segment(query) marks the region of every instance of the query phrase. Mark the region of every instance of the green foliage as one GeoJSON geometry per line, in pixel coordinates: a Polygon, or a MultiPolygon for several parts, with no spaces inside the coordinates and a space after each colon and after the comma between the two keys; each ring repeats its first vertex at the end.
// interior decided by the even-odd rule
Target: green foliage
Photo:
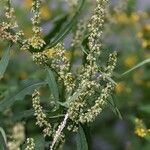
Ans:
{"type": "Polygon", "coordinates": [[[3,56],[0,61],[0,79],[3,78],[3,77],[8,65],[10,57],[10,50],[11,46],[9,46],[3,55],[3,56]]]}
{"type": "Polygon", "coordinates": [[[57,45],[57,43],[58,43],[64,39],[67,34],[68,36],[68,34],[71,30],[73,26],[74,26],[76,22],[78,17],[79,17],[81,10],[84,4],[85,0],[81,0],[76,12],[72,19],[69,21],[70,22],[66,24],[61,30],[52,40],[53,41],[49,41],[51,42],[47,45],[47,48],[51,48],[57,45]]]}
{"type": "Polygon", "coordinates": [[[79,125],[79,130],[77,136],[77,150],[88,150],[88,146],[87,141],[83,128],[80,126],[79,125]]]}
{"type": "Polygon", "coordinates": [[[26,81],[16,92],[11,94],[2,101],[0,103],[0,110],[1,112],[10,107],[18,100],[23,100],[26,95],[31,95],[33,92],[35,88],[39,88],[39,87],[44,85],[47,83],[43,81],[26,81]]]}
{"type": "MultiPolygon", "coordinates": [[[[11,140],[9,137],[12,136],[12,130],[16,123],[24,123],[25,131],[24,133],[25,137],[30,137],[34,138],[36,145],[36,150],[41,150],[48,149],[52,143],[57,130],[62,127],[54,149],[68,149],[87,150],[104,149],[102,145],[115,149],[124,149],[149,150],[150,137],[149,134],[150,125],[149,116],[150,111],[149,98],[149,85],[150,76],[149,65],[150,61],[149,56],[149,23],[147,23],[148,15],[147,11],[139,13],[136,9],[137,1],[133,0],[129,0],[119,10],[116,5],[111,7],[105,19],[105,29],[103,26],[99,31],[96,27],[96,34],[92,34],[96,36],[103,27],[103,38],[100,38],[99,50],[106,49],[99,55],[91,55],[92,59],[88,61],[87,57],[91,51],[89,44],[89,38],[90,34],[87,25],[85,28],[84,35],[80,35],[82,32],[78,28],[78,22],[82,21],[90,24],[91,16],[91,11],[95,6],[94,1],[79,0],[78,4],[75,8],[70,10],[69,4],[71,0],[66,3],[62,1],[54,2],[57,6],[57,9],[51,7],[51,1],[44,1],[42,8],[40,25],[43,27],[44,31],[40,36],[46,43],[38,49],[34,49],[31,44],[26,51],[22,51],[23,42],[33,36],[31,23],[29,20],[29,4],[25,0],[18,5],[15,1],[15,14],[20,28],[9,27],[6,31],[12,34],[14,38],[7,39],[8,43],[0,42],[0,116],[0,149],[5,150],[11,140]],[[92,114],[95,110],[91,109],[95,104],[97,97],[101,95],[106,83],[111,83],[115,88],[115,93],[111,93],[103,103],[110,109],[104,109],[104,105],[101,109],[104,110],[95,120],[88,124],[92,130],[92,133],[84,128],[87,125],[82,123],[79,120],[80,115],[92,114]],[[40,103],[37,107],[41,106],[48,122],[52,124],[52,137],[44,137],[42,133],[45,129],[36,125],[35,112],[32,105],[32,94],[35,89],[40,91],[40,103]],[[117,67],[115,71],[112,75],[108,75],[104,70],[113,67],[106,63],[109,53],[117,49],[118,57],[117,67]],[[91,61],[95,57],[98,73],[93,76],[84,83],[82,79],[86,79],[86,74],[83,73],[86,67],[91,65],[91,69],[95,67],[91,61]],[[65,50],[64,55],[57,60],[57,67],[53,68],[52,63],[56,59],[57,49],[55,46],[60,43],[65,44],[65,50]],[[100,75],[100,80],[96,80],[100,88],[94,88],[94,94],[90,96],[86,96],[91,92],[92,87],[88,84],[100,75]],[[71,107],[74,109],[77,115],[75,119],[70,119],[72,116],[63,121],[66,115],[71,107]],[[66,91],[65,79],[75,83],[75,89],[73,85],[71,90],[66,91]],[[16,39],[21,27],[26,35],[21,35],[13,45],[7,44],[16,39]],[[142,127],[135,123],[136,117],[142,120],[142,127]],[[64,64],[67,64],[66,60],[72,64],[66,69],[60,67],[64,64]],[[37,53],[39,62],[31,59],[33,55],[37,53]],[[78,42],[69,44],[75,39],[75,35],[77,35],[78,42]],[[73,137],[69,130],[77,132],[73,137]],[[85,83],[90,88],[82,88],[85,83]],[[67,58],[61,63],[60,59],[64,60],[64,56],[67,58]],[[73,145],[76,137],[76,146],[73,145]],[[74,103],[74,108],[69,104],[74,103]],[[60,77],[64,71],[63,78],[60,77]],[[88,139],[89,134],[92,139],[88,139]],[[143,132],[147,133],[143,136],[143,132]],[[64,145],[64,138],[66,142],[64,145]]],[[[1,3],[0,12],[2,16],[0,22],[3,21],[9,22],[8,18],[5,18],[3,14],[4,8],[2,8],[5,3],[1,3]]],[[[24,143],[20,144],[21,149],[26,149],[25,138],[24,143]]],[[[0,25],[0,38],[2,37],[1,30],[1,22],[0,25]]],[[[122,6],[122,0],[120,5],[117,6],[122,6]]],[[[29,46],[26,42],[24,45],[29,46]]],[[[36,44],[35,40],[32,44],[36,44]]],[[[86,117],[90,119],[90,115],[86,117]]],[[[101,14],[98,18],[101,19],[101,14]]]]}
{"type": "Polygon", "coordinates": [[[58,89],[55,77],[52,71],[48,68],[47,71],[48,69],[48,74],[47,78],[49,87],[52,93],[52,94],[54,97],[56,105],[58,105],[59,99],[59,89],[58,89]]]}
{"type": "Polygon", "coordinates": [[[7,147],[7,140],[5,132],[3,129],[3,128],[0,127],[0,144],[1,142],[0,146],[1,150],[5,150],[7,147]]]}
{"type": "Polygon", "coordinates": [[[143,61],[138,64],[127,71],[122,74],[121,76],[124,76],[133,71],[149,63],[150,63],[150,59],[147,59],[143,61]]]}

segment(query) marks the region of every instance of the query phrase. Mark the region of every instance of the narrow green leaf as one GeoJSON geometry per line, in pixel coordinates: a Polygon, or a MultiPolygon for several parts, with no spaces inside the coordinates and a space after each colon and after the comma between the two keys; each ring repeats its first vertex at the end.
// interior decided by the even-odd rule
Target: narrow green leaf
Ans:
{"type": "Polygon", "coordinates": [[[30,110],[26,110],[18,113],[17,111],[17,114],[15,114],[10,118],[14,121],[20,121],[20,120],[32,117],[34,114],[34,110],[32,109],[30,110]]]}
{"type": "Polygon", "coordinates": [[[68,15],[65,14],[64,16],[64,14],[59,16],[55,18],[54,17],[54,21],[53,19],[52,22],[54,25],[55,26],[52,31],[50,31],[44,38],[45,43],[46,41],[46,46],[52,38],[58,33],[59,33],[62,27],[66,21],[68,16],[68,15]]]}
{"type": "Polygon", "coordinates": [[[99,69],[99,71],[102,75],[103,76],[109,81],[115,85],[117,85],[117,83],[110,77],[99,69]]]}
{"type": "Polygon", "coordinates": [[[147,59],[143,61],[132,68],[122,74],[121,77],[128,74],[133,71],[139,68],[140,67],[141,67],[146,64],[149,63],[150,63],[150,59],[147,59]]]}
{"type": "Polygon", "coordinates": [[[11,47],[10,45],[4,53],[0,61],[0,79],[3,78],[5,72],[9,62],[10,56],[10,47],[11,47]]]}
{"type": "Polygon", "coordinates": [[[122,120],[122,116],[118,108],[116,106],[115,109],[116,114],[119,118],[120,119],[122,120]]]}
{"type": "MultiPolygon", "coordinates": [[[[16,114],[13,115],[10,119],[14,121],[18,121],[29,118],[34,116],[34,110],[32,109],[28,110],[25,110],[16,114]]],[[[55,116],[56,115],[53,115],[49,116],[48,114],[52,112],[49,110],[44,110],[43,108],[43,112],[48,115],[48,118],[53,119],[61,117],[64,117],[66,115],[64,114],[59,114],[55,116]]]]}
{"type": "Polygon", "coordinates": [[[139,110],[144,112],[150,114],[150,105],[142,105],[144,106],[140,106],[139,109],[139,110]]]}
{"type": "Polygon", "coordinates": [[[1,126],[0,128],[0,132],[5,142],[6,144],[7,142],[7,140],[5,132],[1,126]]]}
{"type": "Polygon", "coordinates": [[[107,80],[114,84],[115,85],[117,85],[117,83],[111,78],[107,76],[105,76],[107,80]]]}
{"type": "Polygon", "coordinates": [[[5,145],[7,144],[7,140],[5,132],[1,126],[0,129],[0,149],[5,150],[7,146],[5,145]]]}
{"type": "Polygon", "coordinates": [[[87,140],[83,129],[80,125],[79,128],[79,130],[77,134],[77,150],[88,150],[88,145],[87,140]]]}
{"type": "Polygon", "coordinates": [[[69,100],[68,98],[66,102],[59,102],[60,105],[68,108],[69,107],[69,103],[72,101],[76,100],[80,95],[82,92],[83,91],[85,90],[83,89],[79,89],[81,90],[78,90],[75,94],[70,97],[69,96],[69,100]]]}
{"type": "Polygon", "coordinates": [[[48,75],[47,78],[48,84],[52,94],[53,94],[56,104],[58,104],[59,98],[59,92],[56,80],[55,81],[55,77],[52,71],[50,71],[52,70],[48,68],[47,71],[48,71],[48,75]]]}
{"type": "Polygon", "coordinates": [[[81,50],[87,55],[88,55],[87,51],[85,50],[84,46],[81,46],[81,50]]]}
{"type": "Polygon", "coordinates": [[[110,107],[116,116],[118,116],[118,118],[122,120],[122,116],[116,104],[114,96],[111,96],[109,100],[107,100],[107,101],[110,106],[110,107]]]}
{"type": "Polygon", "coordinates": [[[57,34],[54,38],[49,44],[47,48],[51,48],[55,46],[56,45],[58,45],[56,44],[63,40],[65,36],[69,33],[75,23],[77,18],[78,18],[78,16],[81,12],[81,10],[85,1],[86,0],[81,0],[80,4],[75,14],[72,19],[71,19],[69,23],[66,24],[64,28],[62,28],[62,30],[58,33],[60,34],[57,34]]]}
{"type": "Polygon", "coordinates": [[[11,95],[0,102],[0,112],[1,112],[10,107],[18,100],[23,100],[26,95],[32,94],[32,93],[34,90],[35,89],[41,86],[46,84],[46,82],[44,81],[32,81],[30,82],[29,82],[21,87],[20,88],[20,89],[16,91],[16,92],[11,95]]]}

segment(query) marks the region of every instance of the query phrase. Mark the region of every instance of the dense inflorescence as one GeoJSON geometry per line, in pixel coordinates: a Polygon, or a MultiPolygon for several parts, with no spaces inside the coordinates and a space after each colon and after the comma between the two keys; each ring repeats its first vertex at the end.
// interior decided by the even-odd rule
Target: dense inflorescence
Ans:
{"type": "MultiPolygon", "coordinates": [[[[114,84],[111,79],[114,70],[116,65],[117,57],[116,51],[109,55],[109,59],[107,64],[105,68],[100,69],[98,61],[102,52],[102,36],[105,18],[108,4],[108,0],[96,0],[96,7],[89,21],[81,21],[77,26],[77,30],[73,37],[73,40],[71,46],[72,49],[77,49],[84,48],[83,44],[84,36],[86,33],[87,47],[88,51],[86,51],[86,60],[82,67],[80,72],[73,73],[72,68],[70,61],[66,56],[66,50],[63,44],[59,43],[51,49],[47,49],[45,48],[43,52],[33,53],[32,54],[34,62],[46,68],[50,69],[55,72],[54,76],[58,85],[58,88],[63,87],[63,102],[58,100],[58,109],[65,109],[58,112],[66,113],[64,119],[59,122],[55,127],[48,122],[47,118],[46,113],[43,112],[43,108],[40,102],[40,94],[38,90],[35,90],[32,95],[32,106],[34,110],[34,115],[36,119],[36,124],[43,129],[43,133],[44,137],[48,136],[53,138],[50,148],[52,150],[59,141],[63,142],[63,130],[66,126],[68,130],[77,131],[79,124],[83,124],[93,122],[96,118],[102,111],[104,107],[107,103],[107,99],[110,97],[112,92],[114,88],[114,84]],[[49,51],[54,51],[50,54],[49,51]]],[[[23,50],[30,50],[30,48],[36,49],[40,50],[45,44],[45,43],[42,37],[42,30],[40,26],[40,14],[41,0],[33,0],[32,7],[31,12],[32,10],[33,16],[31,19],[32,25],[33,36],[27,39],[23,37],[23,33],[19,31],[19,32],[12,34],[12,30],[19,26],[12,20],[15,20],[14,15],[14,10],[10,6],[10,1],[8,0],[8,4],[6,9],[6,13],[5,15],[8,21],[8,22],[0,24],[0,32],[3,39],[11,40],[13,42],[19,42],[23,50]],[[20,40],[19,38],[23,38],[20,40]]],[[[33,139],[27,139],[27,145],[26,150],[33,150],[35,145],[33,139]]],[[[76,3],[72,3],[73,5],[77,5],[76,3]]]]}
{"type": "Polygon", "coordinates": [[[140,137],[142,138],[150,134],[150,129],[147,129],[143,122],[144,121],[138,118],[136,118],[135,121],[135,134],[140,137]]]}
{"type": "Polygon", "coordinates": [[[70,66],[70,64],[68,60],[65,56],[65,51],[66,51],[62,45],[60,44],[58,44],[55,48],[54,56],[56,57],[52,58],[52,62],[51,64],[52,68],[53,68],[57,71],[59,76],[59,78],[60,82],[62,78],[63,80],[64,86],[66,87],[66,91],[69,92],[71,92],[75,87],[74,79],[72,74],[69,70],[70,66]]]}
{"type": "Polygon", "coordinates": [[[27,140],[26,145],[27,145],[25,149],[26,150],[35,150],[35,146],[34,139],[32,138],[27,138],[27,140]]]}
{"type": "Polygon", "coordinates": [[[65,55],[65,48],[60,44],[59,44],[53,48],[53,54],[49,57],[46,52],[39,53],[36,62],[41,61],[39,64],[42,64],[41,58],[47,57],[47,59],[51,59],[50,67],[54,69],[57,73],[59,82],[63,82],[66,93],[70,93],[66,98],[67,109],[66,116],[58,128],[54,135],[54,139],[51,148],[54,146],[63,129],[67,126],[68,130],[77,131],[79,123],[86,123],[93,122],[103,109],[103,107],[107,104],[107,100],[110,96],[111,93],[114,88],[114,84],[109,80],[106,79],[112,77],[116,64],[117,58],[116,60],[117,53],[115,52],[109,55],[109,59],[107,65],[104,69],[104,71],[100,70],[98,66],[97,61],[98,60],[102,50],[102,42],[101,44],[102,37],[102,33],[104,25],[105,17],[107,6],[107,0],[97,0],[96,7],[92,16],[87,26],[88,31],[86,31],[86,26],[84,22],[83,27],[78,27],[75,36],[72,43],[72,47],[81,47],[82,43],[78,38],[81,37],[82,39],[82,33],[78,34],[81,29],[84,35],[85,31],[89,33],[88,41],[89,51],[87,55],[87,62],[84,66],[80,74],[75,75],[70,72],[70,64],[68,60],[65,55]],[[92,96],[96,96],[94,100],[93,105],[88,104],[92,96]],[[67,125],[67,120],[73,121],[67,125]],[[100,83],[103,81],[103,84],[100,83]]]}
{"type": "Polygon", "coordinates": [[[110,54],[107,66],[104,70],[106,71],[102,74],[100,73],[103,71],[99,71],[99,68],[97,64],[97,60],[99,57],[101,53],[101,43],[102,29],[104,25],[104,21],[107,4],[107,0],[103,0],[99,1],[99,0],[97,2],[97,6],[92,17],[91,16],[90,24],[88,24],[89,32],[89,53],[87,56],[87,63],[83,69],[80,75],[76,78],[79,83],[74,92],[68,99],[69,103],[67,114],[69,118],[74,123],[73,127],[72,125],[68,126],[69,131],[70,130],[77,131],[77,127],[79,123],[86,123],[93,122],[103,109],[103,107],[107,104],[107,100],[109,97],[114,87],[113,83],[109,81],[107,81],[104,79],[111,77],[114,69],[116,65],[116,52],[110,54]],[[101,91],[99,96],[96,97],[95,101],[93,106],[89,107],[88,105],[88,101],[90,97],[96,95],[96,91],[101,91]],[[106,84],[102,86],[100,83],[101,79],[102,80],[106,81],[106,84]],[[71,99],[75,97],[75,99],[71,100],[71,99]]]}
{"type": "MultiPolygon", "coordinates": [[[[104,25],[104,19],[106,10],[107,2],[106,0],[101,0],[103,1],[97,1],[97,6],[92,17],[91,18],[89,25],[88,23],[89,31],[89,53],[87,56],[87,63],[83,69],[83,73],[79,76],[79,80],[81,84],[79,86],[76,93],[73,94],[80,93],[78,97],[75,101],[71,102],[70,105],[68,112],[69,112],[70,119],[75,120],[76,123],[80,122],[82,123],[94,121],[97,115],[101,112],[104,105],[105,103],[106,105],[106,100],[111,92],[113,88],[113,83],[109,82],[105,85],[104,89],[101,90],[101,94],[97,98],[95,101],[95,105],[90,108],[85,107],[87,106],[87,105],[85,101],[85,98],[89,97],[95,94],[95,92],[100,90],[101,85],[99,84],[100,80],[104,79],[103,75],[99,70],[98,66],[96,62],[99,57],[101,50],[101,44],[102,28],[104,25]]],[[[112,53],[114,54],[110,54],[108,64],[105,71],[107,75],[111,75],[115,67],[116,63],[116,52],[112,53]]]]}
{"type": "Polygon", "coordinates": [[[18,24],[16,20],[16,18],[14,14],[14,9],[11,5],[11,0],[6,0],[5,3],[6,3],[5,8],[5,15],[6,21],[4,21],[1,23],[0,24],[0,38],[4,39],[5,40],[11,41],[12,42],[17,43],[20,38],[24,35],[22,31],[13,32],[13,30],[17,30],[18,28],[18,24]]]}
{"type": "Polygon", "coordinates": [[[9,150],[20,150],[20,147],[23,142],[24,142],[25,138],[25,127],[23,123],[19,123],[15,124],[12,128],[10,140],[9,139],[8,146],[9,150]]]}
{"type": "Polygon", "coordinates": [[[95,5],[97,5],[94,11],[94,13],[91,18],[89,25],[88,23],[88,27],[90,34],[88,40],[89,40],[89,44],[90,52],[88,56],[87,57],[87,58],[90,63],[94,62],[95,63],[97,57],[99,57],[101,53],[101,47],[102,45],[100,41],[102,37],[103,28],[105,19],[106,8],[108,0],[97,0],[97,4],[95,5]]]}
{"type": "Polygon", "coordinates": [[[28,40],[29,46],[30,44],[33,48],[37,49],[40,49],[45,43],[41,36],[42,34],[42,30],[40,26],[40,14],[41,16],[40,12],[41,4],[41,0],[33,0],[32,7],[31,11],[35,14],[34,15],[31,19],[33,25],[32,29],[33,33],[33,37],[29,38],[28,40]]]}
{"type": "Polygon", "coordinates": [[[44,128],[43,131],[45,137],[47,136],[51,136],[52,132],[51,126],[46,119],[46,114],[43,112],[42,107],[40,104],[40,94],[36,89],[32,95],[32,103],[34,110],[34,114],[36,118],[37,122],[36,120],[36,124],[40,127],[44,128]]]}

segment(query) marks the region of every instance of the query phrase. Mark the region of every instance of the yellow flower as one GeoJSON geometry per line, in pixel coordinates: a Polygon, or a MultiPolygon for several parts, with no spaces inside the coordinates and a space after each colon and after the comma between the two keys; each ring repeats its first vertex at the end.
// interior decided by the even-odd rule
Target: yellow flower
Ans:
{"type": "Polygon", "coordinates": [[[141,85],[144,83],[142,79],[141,78],[143,75],[144,74],[144,70],[142,69],[140,69],[133,74],[133,79],[136,84],[141,85]]]}
{"type": "Polygon", "coordinates": [[[71,57],[71,52],[70,51],[66,51],[65,56],[66,58],[70,59],[71,57]]]}
{"type": "Polygon", "coordinates": [[[141,32],[140,30],[137,34],[137,37],[141,39],[142,43],[142,47],[148,49],[150,49],[150,24],[146,23],[148,24],[145,24],[141,30],[141,32]]]}
{"type": "Polygon", "coordinates": [[[45,55],[49,58],[53,56],[54,56],[55,52],[55,49],[53,48],[49,49],[48,49],[43,52],[44,54],[45,55]]]}
{"type": "Polygon", "coordinates": [[[140,18],[138,14],[134,13],[132,13],[130,17],[130,20],[134,23],[138,22],[140,18]]]}
{"type": "Polygon", "coordinates": [[[143,40],[142,45],[143,48],[147,48],[150,47],[150,41],[146,40],[143,40]]]}
{"type": "Polygon", "coordinates": [[[150,133],[150,129],[147,129],[144,124],[142,120],[138,118],[136,118],[135,121],[135,131],[134,129],[135,134],[139,136],[139,137],[143,137],[142,138],[146,136],[150,133]]]}
{"type": "Polygon", "coordinates": [[[135,134],[139,136],[140,137],[144,137],[148,134],[147,133],[146,129],[137,127],[136,129],[135,127],[135,134]]]}
{"type": "MultiPolygon", "coordinates": [[[[53,48],[49,48],[51,49],[44,50],[43,54],[44,52],[44,56],[45,55],[49,58],[55,56],[55,54],[56,50],[53,48]]],[[[71,56],[71,55],[70,51],[66,51],[65,53],[65,57],[69,59],[71,56]]]]}
{"type": "Polygon", "coordinates": [[[142,45],[143,48],[146,48],[148,44],[146,40],[143,40],[142,45]]]}
{"type": "Polygon", "coordinates": [[[143,37],[143,33],[141,31],[137,33],[137,36],[138,38],[142,38],[143,37]]]}
{"type": "Polygon", "coordinates": [[[115,14],[115,18],[117,22],[123,24],[127,24],[128,22],[128,18],[126,14],[125,13],[121,13],[119,14],[115,14]]]}
{"type": "Polygon", "coordinates": [[[117,22],[121,24],[128,24],[135,23],[139,21],[140,17],[137,13],[132,13],[129,17],[127,14],[123,13],[117,13],[119,14],[115,14],[115,16],[114,16],[117,22]]]}
{"type": "Polygon", "coordinates": [[[128,56],[124,61],[124,65],[128,68],[131,68],[133,66],[137,63],[137,57],[134,55],[130,55],[132,56],[128,56]]]}
{"type": "Polygon", "coordinates": [[[150,24],[146,24],[144,27],[144,30],[149,31],[150,31],[150,24]]]}
{"type": "Polygon", "coordinates": [[[30,9],[32,6],[32,1],[34,0],[24,0],[24,4],[25,8],[30,9]]]}
{"type": "Polygon", "coordinates": [[[46,20],[50,18],[52,14],[52,12],[47,5],[43,5],[41,8],[41,18],[45,20],[46,20]]]}
{"type": "Polygon", "coordinates": [[[115,88],[115,90],[117,94],[121,94],[124,90],[125,88],[125,86],[123,82],[120,82],[120,84],[119,82],[115,88]]]}
{"type": "Polygon", "coordinates": [[[28,43],[34,48],[37,49],[39,49],[46,43],[42,40],[44,39],[42,39],[38,36],[33,36],[32,38],[28,39],[28,43]]]}

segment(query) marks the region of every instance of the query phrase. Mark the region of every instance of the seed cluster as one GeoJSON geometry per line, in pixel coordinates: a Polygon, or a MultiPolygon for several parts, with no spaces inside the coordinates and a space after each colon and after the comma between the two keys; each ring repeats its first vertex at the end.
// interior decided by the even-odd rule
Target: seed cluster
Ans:
{"type": "MultiPolygon", "coordinates": [[[[83,20],[77,26],[77,30],[73,38],[71,47],[75,49],[82,47],[83,42],[85,33],[87,32],[88,38],[87,48],[88,50],[86,58],[86,62],[80,72],[81,73],[72,73],[70,61],[66,56],[66,50],[62,44],[58,44],[50,50],[53,50],[52,54],[45,50],[45,51],[33,54],[33,59],[36,63],[41,65],[45,67],[50,67],[55,71],[58,78],[56,80],[57,83],[63,85],[64,99],[67,100],[63,103],[58,102],[59,108],[63,108],[59,105],[65,106],[63,113],[65,112],[66,114],[62,122],[54,127],[47,121],[47,118],[40,103],[40,93],[36,89],[32,95],[32,104],[34,111],[34,115],[36,118],[36,123],[39,127],[43,128],[44,137],[50,136],[54,139],[50,148],[52,150],[61,139],[63,139],[63,129],[67,126],[68,130],[77,131],[79,124],[81,124],[93,122],[103,109],[103,107],[107,104],[107,100],[110,96],[114,88],[114,84],[109,80],[105,79],[111,79],[113,72],[115,68],[117,59],[116,60],[117,55],[116,52],[109,55],[109,59],[106,67],[101,69],[98,64],[99,57],[102,51],[102,36],[104,24],[106,13],[107,8],[108,0],[96,0],[96,7],[88,23],[83,20]],[[57,126],[59,129],[55,130],[57,126]]],[[[7,6],[5,15],[8,21],[8,22],[0,24],[0,29],[1,37],[8,40],[15,42],[19,41],[21,44],[23,50],[36,49],[40,49],[46,44],[42,38],[42,30],[40,26],[40,14],[41,0],[33,0],[32,6],[32,10],[33,16],[31,19],[32,25],[33,36],[28,39],[24,38],[22,32],[20,31],[14,34],[11,32],[14,28],[18,27],[17,23],[12,21],[11,19],[14,18],[14,10],[10,5],[10,0],[7,0],[7,6]],[[20,41],[20,37],[23,39],[20,41]]],[[[27,146],[26,150],[34,150],[35,145],[33,139],[27,139],[27,146]]],[[[75,5],[77,1],[69,1],[68,3],[75,5]]]]}
{"type": "Polygon", "coordinates": [[[82,20],[78,22],[80,23],[77,24],[77,28],[72,40],[71,46],[73,47],[80,48],[82,43],[83,42],[86,31],[87,23],[86,25],[86,20],[82,20]]]}
{"type": "Polygon", "coordinates": [[[25,149],[26,150],[35,150],[35,146],[34,139],[32,138],[27,138],[27,145],[25,149]]]}
{"type": "Polygon", "coordinates": [[[41,36],[42,32],[42,30],[40,26],[40,17],[41,13],[40,12],[41,4],[41,0],[33,0],[32,7],[31,11],[35,14],[34,15],[31,19],[33,26],[32,30],[33,32],[33,37],[29,38],[28,40],[28,44],[32,46],[32,47],[36,49],[40,49],[45,43],[41,36]]]}
{"type": "Polygon", "coordinates": [[[87,110],[87,112],[81,114],[79,119],[81,123],[89,122],[93,122],[98,115],[99,115],[103,108],[106,103],[106,101],[109,96],[111,91],[112,91],[113,87],[112,83],[110,82],[109,84],[108,82],[106,86],[103,90],[102,88],[101,94],[97,99],[95,102],[95,105],[91,107],[91,108],[87,110]]]}
{"type": "Polygon", "coordinates": [[[43,53],[35,53],[35,55],[34,53],[32,57],[33,59],[33,60],[36,64],[46,66],[46,65],[48,62],[48,57],[43,53]]]}
{"type": "Polygon", "coordinates": [[[59,77],[60,82],[63,78],[63,82],[66,88],[67,92],[71,92],[75,87],[75,85],[74,78],[72,74],[69,70],[70,68],[70,64],[68,60],[65,55],[66,50],[64,48],[61,44],[58,44],[55,48],[54,47],[55,51],[53,55],[56,57],[52,58],[52,65],[51,63],[52,68],[53,68],[58,72],[59,76],[59,77]]]}
{"type": "MultiPolygon", "coordinates": [[[[107,104],[107,100],[110,96],[111,93],[114,88],[113,82],[106,80],[105,79],[107,75],[107,79],[111,77],[116,65],[116,52],[110,54],[107,66],[105,67],[104,72],[100,71],[98,65],[97,66],[97,61],[101,53],[101,48],[102,30],[104,23],[105,16],[107,4],[107,0],[97,0],[96,8],[88,26],[89,32],[89,39],[88,37],[89,43],[89,53],[87,56],[87,62],[81,72],[76,78],[76,87],[73,94],[67,98],[67,102],[69,103],[68,108],[66,115],[68,115],[68,117],[72,122],[73,123],[67,126],[68,130],[75,131],[79,130],[78,129],[78,124],[80,123],[84,124],[85,123],[93,122],[103,109],[103,107],[107,104]],[[94,104],[89,104],[90,100],[91,102],[91,97],[95,97],[94,100],[94,104]],[[101,85],[101,81],[103,81],[102,83],[101,85]]],[[[63,60],[61,59],[64,58],[64,54],[62,55],[60,54],[64,53],[62,47],[60,53],[59,51],[60,56],[59,60],[63,60]]],[[[75,47],[75,44],[82,44],[76,39],[74,39],[73,43],[75,47]]],[[[77,30],[76,37],[77,37],[81,35],[77,30]]],[[[70,66],[67,62],[65,66],[70,66]]],[[[58,133],[53,137],[57,137],[58,133]]],[[[56,140],[54,139],[53,144],[56,140]]],[[[62,63],[58,63],[59,65],[62,63]]],[[[64,72],[64,70],[61,71],[64,72]]],[[[55,67],[56,68],[59,66],[55,67]]],[[[58,130],[59,132],[59,127],[58,130]]]]}
{"type": "Polygon", "coordinates": [[[113,53],[109,55],[109,59],[107,65],[106,69],[105,67],[105,72],[108,77],[111,77],[114,70],[116,66],[117,59],[117,55],[116,51],[114,52],[113,53]]]}
{"type": "Polygon", "coordinates": [[[90,34],[90,35],[88,39],[89,40],[89,44],[90,52],[88,56],[87,55],[87,60],[91,63],[97,60],[95,59],[100,56],[101,52],[101,45],[102,45],[100,41],[102,37],[104,22],[106,12],[106,8],[108,1],[109,0],[96,0],[97,3],[95,4],[97,5],[94,11],[94,13],[91,18],[89,25],[88,23],[88,27],[90,34]]]}
{"type": "Polygon", "coordinates": [[[46,114],[43,112],[42,107],[40,104],[40,94],[36,89],[32,95],[32,103],[34,110],[34,114],[36,118],[37,122],[35,123],[40,127],[44,128],[43,131],[43,133],[45,137],[47,136],[51,136],[52,132],[50,123],[48,123],[48,121],[46,119],[46,114]]]}
{"type": "Polygon", "coordinates": [[[12,42],[17,43],[17,41],[25,34],[21,31],[13,32],[11,31],[19,29],[18,28],[18,26],[15,15],[14,14],[14,8],[11,7],[11,0],[6,0],[5,3],[6,3],[5,8],[5,15],[6,21],[3,21],[0,25],[0,38],[4,39],[5,40],[11,41],[12,42]]]}
{"type": "MultiPolygon", "coordinates": [[[[77,123],[78,124],[79,122],[83,123],[90,122],[94,121],[96,117],[102,110],[107,101],[106,101],[114,87],[112,83],[110,82],[109,82],[105,85],[104,86],[100,85],[100,81],[105,79],[105,78],[99,69],[97,62],[98,56],[100,55],[101,49],[102,27],[103,29],[104,23],[105,14],[106,12],[107,0],[97,0],[96,8],[88,26],[89,30],[89,49],[90,49],[89,53],[87,57],[87,62],[88,62],[83,69],[82,73],[79,75],[78,80],[81,84],[80,83],[77,90],[74,94],[78,93],[78,95],[76,99],[70,103],[69,107],[68,112],[70,119],[77,123]],[[99,89],[103,88],[101,91],[100,96],[95,96],[95,104],[89,108],[87,106],[87,101],[90,100],[91,96],[97,95],[96,94],[96,92],[101,90],[99,89]]],[[[105,76],[111,76],[116,64],[116,52],[115,52],[109,56],[108,64],[105,70],[105,76]]]]}

